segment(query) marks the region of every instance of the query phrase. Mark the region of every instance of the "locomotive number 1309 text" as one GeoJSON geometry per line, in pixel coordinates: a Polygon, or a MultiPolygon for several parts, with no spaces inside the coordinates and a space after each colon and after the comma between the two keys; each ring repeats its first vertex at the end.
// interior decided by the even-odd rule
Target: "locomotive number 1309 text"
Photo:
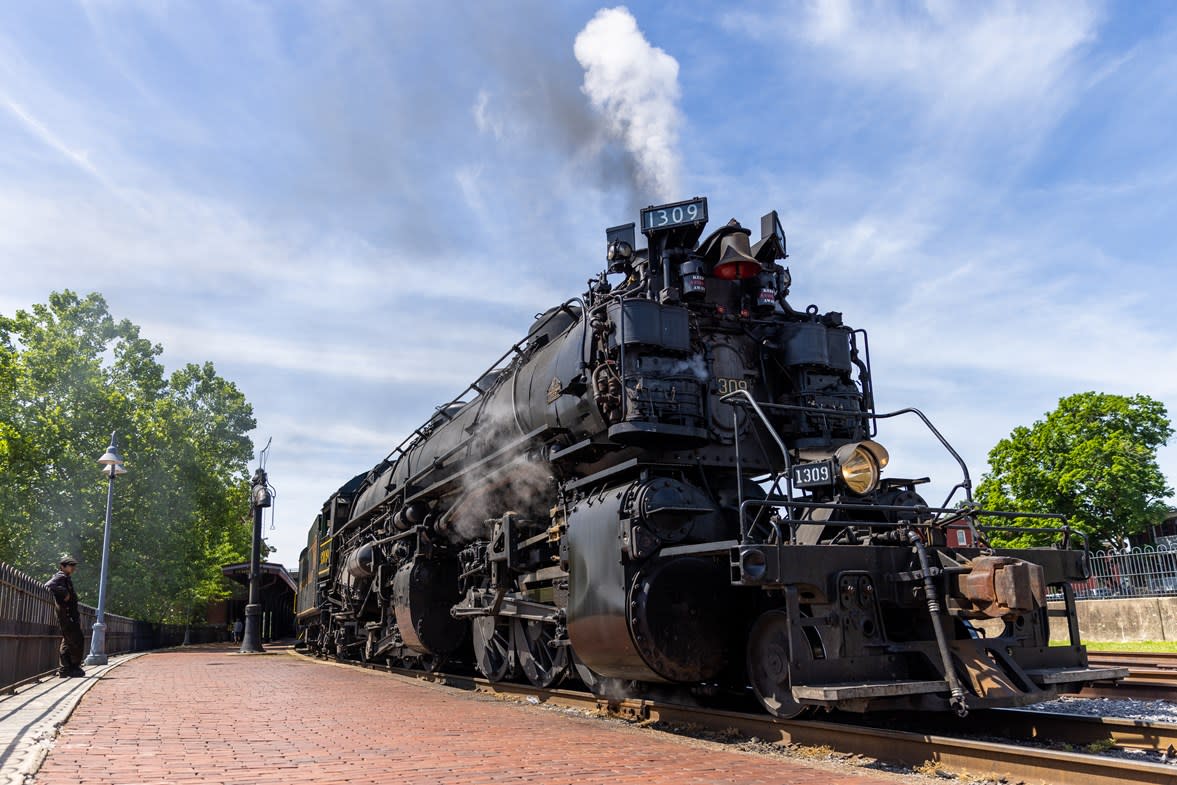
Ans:
{"type": "Polygon", "coordinates": [[[832,484],[834,479],[834,465],[830,460],[793,465],[793,484],[798,487],[813,487],[832,484]]]}
{"type": "Polygon", "coordinates": [[[746,391],[750,388],[747,380],[743,379],[723,377],[717,377],[718,391],[721,396],[738,391],[746,391]]]}

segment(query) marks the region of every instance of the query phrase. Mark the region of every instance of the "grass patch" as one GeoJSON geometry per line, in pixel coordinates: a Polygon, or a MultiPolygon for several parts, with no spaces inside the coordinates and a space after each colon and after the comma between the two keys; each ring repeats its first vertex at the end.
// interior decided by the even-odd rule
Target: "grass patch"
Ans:
{"type": "MultiPolygon", "coordinates": [[[[1089,652],[1152,652],[1156,653],[1177,652],[1177,641],[1098,641],[1082,640],[1089,652]]],[[[1051,641],[1051,646],[1069,646],[1069,641],[1051,641]]]]}
{"type": "Polygon", "coordinates": [[[928,777],[932,777],[944,779],[956,779],[956,775],[952,772],[944,767],[942,763],[938,761],[928,760],[922,764],[913,768],[913,771],[928,777]]]}
{"type": "Polygon", "coordinates": [[[832,757],[835,753],[832,747],[825,745],[816,746],[798,745],[789,744],[788,747],[797,757],[812,759],[826,759],[832,757]]]}

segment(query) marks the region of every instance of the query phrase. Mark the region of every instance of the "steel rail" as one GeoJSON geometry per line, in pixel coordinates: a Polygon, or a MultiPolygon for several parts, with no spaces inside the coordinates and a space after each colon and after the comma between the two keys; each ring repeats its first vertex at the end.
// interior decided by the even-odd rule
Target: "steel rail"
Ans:
{"type": "Polygon", "coordinates": [[[1177,700],[1177,654],[1148,652],[1089,652],[1089,662],[1094,666],[1129,667],[1128,678],[1115,682],[1098,682],[1088,686],[1077,694],[1081,697],[1096,697],[1118,699],[1157,700],[1177,700]]]}
{"type": "MultiPolygon", "coordinates": [[[[1177,724],[1161,723],[1111,717],[1096,717],[1021,709],[997,709],[975,720],[979,731],[1019,740],[1061,742],[1075,747],[1112,742],[1117,748],[1165,752],[1171,749],[1177,750],[1177,724]]],[[[1177,767],[1172,772],[1177,781],[1177,767]]]]}
{"type": "Polygon", "coordinates": [[[1152,652],[1130,651],[1119,652],[1113,651],[1104,652],[1098,651],[1088,651],[1089,660],[1097,660],[1102,663],[1112,663],[1131,667],[1152,668],[1166,670],[1177,670],[1177,652],[1152,652]]]}
{"type": "MultiPolygon", "coordinates": [[[[1177,768],[1159,763],[1140,762],[1093,754],[904,731],[819,720],[784,720],[762,715],[636,699],[610,701],[564,690],[546,691],[524,685],[495,683],[472,678],[477,691],[508,697],[535,698],[542,704],[573,708],[592,708],[631,720],[677,726],[701,727],[717,731],[737,730],[745,736],[772,743],[828,748],[845,754],[862,755],[895,764],[918,767],[931,762],[946,770],[977,776],[1073,785],[1119,785],[1152,783],[1172,785],[1177,779],[1177,768]]],[[[1083,731],[1082,741],[1067,741],[1071,745],[1097,743],[1118,738],[1138,748],[1152,749],[1144,725],[1122,720],[1107,724],[1099,718],[1065,718],[1069,732],[1083,731]]],[[[1027,739],[1055,739],[1064,720],[1055,720],[1039,715],[1021,720],[1039,731],[1040,736],[1027,735],[1027,739]]],[[[1166,738],[1177,738],[1177,727],[1167,725],[1166,738]]]]}
{"type": "MultiPolygon", "coordinates": [[[[371,664],[355,663],[405,680],[424,681],[531,703],[603,713],[629,720],[665,725],[671,730],[681,727],[729,732],[733,730],[764,742],[826,748],[845,754],[866,756],[890,763],[913,767],[933,763],[941,769],[981,777],[1072,785],[1171,785],[1177,781],[1177,767],[1092,754],[821,720],[784,720],[768,716],[634,698],[611,700],[574,690],[542,689],[526,684],[491,682],[485,678],[447,673],[435,673],[371,664]]],[[[1162,739],[1177,739],[1177,726],[1165,726],[1163,730],[1138,721],[1064,717],[1076,735],[1068,744],[1086,744],[1121,739],[1130,747],[1163,750],[1162,739]]],[[[1005,710],[988,713],[999,717],[1011,734],[1036,741],[1055,740],[1061,722],[1042,712],[1005,710]]],[[[985,733],[1000,736],[990,726],[985,733]]]]}

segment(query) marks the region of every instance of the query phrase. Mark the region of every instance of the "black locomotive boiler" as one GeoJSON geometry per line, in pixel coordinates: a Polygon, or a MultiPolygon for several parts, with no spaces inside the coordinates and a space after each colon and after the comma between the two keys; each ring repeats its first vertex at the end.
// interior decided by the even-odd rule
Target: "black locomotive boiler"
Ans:
{"type": "Polygon", "coordinates": [[[876,413],[865,332],[845,325],[841,313],[791,307],[785,238],[775,211],[762,218],[758,242],[734,219],[699,241],[708,218],[705,198],[644,209],[635,224],[607,229],[607,266],[584,294],[540,314],[524,339],[371,470],[352,479],[329,498],[311,528],[299,571],[298,617],[306,646],[325,655],[431,668],[446,660],[472,659],[490,681],[518,677],[547,688],[574,672],[597,694],[669,683],[702,695],[752,690],[769,713],[792,717],[811,707],[956,709],[1020,705],[1052,698],[1060,689],[1124,674],[1088,668],[1068,582],[1087,577],[1086,553],[1061,520],[1045,521],[1040,547],[1011,550],[990,548],[971,497],[967,470],[941,507],[930,506],[917,491],[924,479],[885,477],[889,453],[876,439],[878,422],[904,412],[920,418],[953,456],[957,455],[919,411],[876,413]],[[1049,645],[1050,617],[1066,618],[1069,644],[1049,645]],[[1060,607],[1047,607],[1052,586],[1065,597],[1060,607]],[[648,248],[636,248],[639,227],[648,248]]]}

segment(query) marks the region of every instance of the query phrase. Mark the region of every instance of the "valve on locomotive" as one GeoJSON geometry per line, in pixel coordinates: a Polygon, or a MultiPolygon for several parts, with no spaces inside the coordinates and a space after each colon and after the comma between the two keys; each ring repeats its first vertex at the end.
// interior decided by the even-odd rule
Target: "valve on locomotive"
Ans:
{"type": "Polygon", "coordinates": [[[348,575],[355,579],[364,579],[371,578],[375,570],[377,556],[374,545],[369,543],[358,547],[349,552],[345,558],[344,568],[348,575]]]}
{"type": "Polygon", "coordinates": [[[421,502],[413,502],[395,513],[392,518],[393,526],[400,531],[406,531],[415,526],[423,523],[427,515],[429,510],[427,505],[421,502]]]}

